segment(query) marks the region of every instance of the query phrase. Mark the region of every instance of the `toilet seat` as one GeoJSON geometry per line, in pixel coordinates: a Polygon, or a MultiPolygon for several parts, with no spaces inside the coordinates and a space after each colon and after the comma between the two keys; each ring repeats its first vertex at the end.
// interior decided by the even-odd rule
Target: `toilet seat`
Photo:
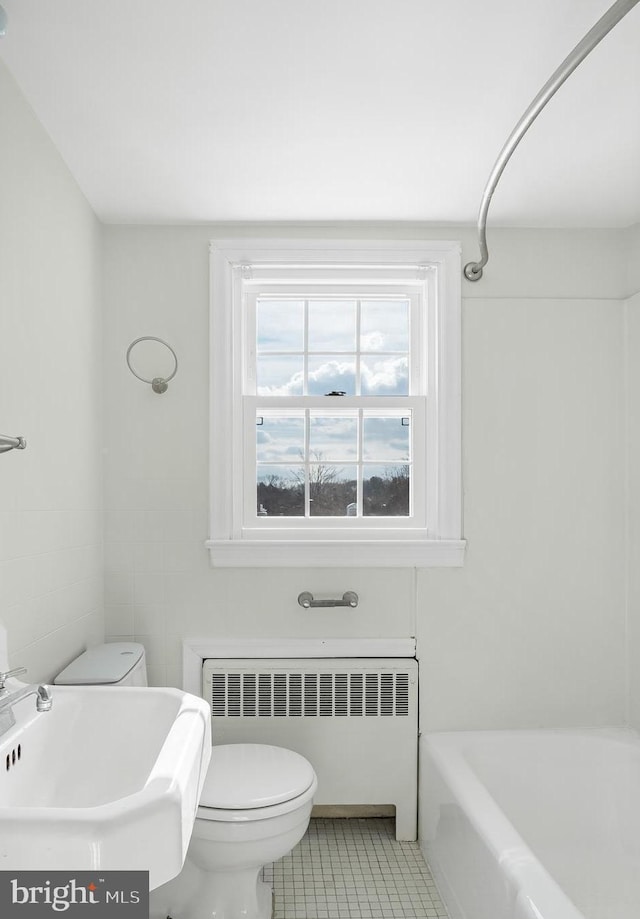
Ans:
{"type": "Polygon", "coordinates": [[[261,744],[231,744],[214,746],[200,800],[197,816],[204,820],[239,821],[262,819],[287,813],[302,805],[316,791],[317,781],[313,769],[306,759],[293,751],[279,747],[261,744]]]}
{"type": "MultiPolygon", "coordinates": [[[[199,806],[196,815],[197,819],[206,822],[233,823],[251,823],[283,816],[303,807],[307,802],[311,801],[317,789],[317,780],[314,780],[313,784],[302,794],[290,800],[274,805],[252,809],[224,809],[199,806]]],[[[197,836],[197,830],[195,826],[193,831],[197,836]]]]}

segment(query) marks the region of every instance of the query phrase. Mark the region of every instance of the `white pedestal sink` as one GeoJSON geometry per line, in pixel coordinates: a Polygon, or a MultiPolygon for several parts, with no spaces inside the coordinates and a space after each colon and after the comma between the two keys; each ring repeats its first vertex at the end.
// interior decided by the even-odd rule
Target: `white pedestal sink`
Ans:
{"type": "MultiPolygon", "coordinates": [[[[166,688],[50,687],[53,703],[51,711],[37,713],[34,695],[13,706],[16,724],[0,737],[0,868],[4,870],[150,870],[150,890],[175,877],[182,868],[211,751],[210,711],[204,700],[175,689],[166,688]]],[[[17,689],[23,684],[10,680],[6,688],[17,689]]]]}

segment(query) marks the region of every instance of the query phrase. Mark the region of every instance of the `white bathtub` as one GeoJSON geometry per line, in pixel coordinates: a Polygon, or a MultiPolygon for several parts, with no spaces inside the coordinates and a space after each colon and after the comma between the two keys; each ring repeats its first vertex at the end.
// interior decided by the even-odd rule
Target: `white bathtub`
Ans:
{"type": "Polygon", "coordinates": [[[596,729],[592,730],[476,732],[423,735],[421,745],[420,839],[452,919],[640,919],[640,736],[627,729],[596,729]]]}

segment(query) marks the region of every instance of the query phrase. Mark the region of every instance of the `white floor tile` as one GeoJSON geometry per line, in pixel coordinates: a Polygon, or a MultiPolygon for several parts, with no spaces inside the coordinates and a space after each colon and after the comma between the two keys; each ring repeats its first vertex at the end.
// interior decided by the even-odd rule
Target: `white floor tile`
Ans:
{"type": "Polygon", "coordinates": [[[342,820],[316,819],[311,821],[307,834],[289,855],[264,869],[264,880],[273,886],[275,897],[274,919],[448,919],[429,869],[425,862],[417,842],[399,842],[395,840],[393,819],[356,819],[342,820]]]}

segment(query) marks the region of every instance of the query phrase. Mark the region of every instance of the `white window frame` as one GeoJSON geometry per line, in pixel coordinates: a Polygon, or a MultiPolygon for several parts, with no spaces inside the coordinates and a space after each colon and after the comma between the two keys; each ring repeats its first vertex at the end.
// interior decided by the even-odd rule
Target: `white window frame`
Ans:
{"type": "MultiPolygon", "coordinates": [[[[211,394],[210,453],[211,515],[209,549],[213,567],[349,567],[372,566],[401,567],[462,566],[466,544],[462,538],[461,439],[461,255],[459,242],[441,241],[298,239],[217,239],[210,241],[211,303],[210,319],[211,394]],[[419,289],[427,309],[419,335],[424,354],[426,405],[424,424],[426,462],[424,492],[428,505],[428,527],[416,526],[414,521],[375,518],[313,521],[291,518],[271,522],[262,517],[248,523],[245,509],[251,506],[245,493],[242,466],[244,412],[253,410],[255,429],[255,397],[246,395],[246,339],[244,298],[257,290],[282,290],[283,285],[296,283],[301,286],[332,283],[354,285],[354,290],[405,284],[419,289]]],[[[411,404],[411,397],[385,397],[384,404],[411,404]]],[[[350,397],[341,397],[338,409],[352,408],[350,397]]],[[[318,407],[327,410],[326,400],[318,396],[318,407]]],[[[266,402],[283,404],[273,396],[266,402]]]]}

